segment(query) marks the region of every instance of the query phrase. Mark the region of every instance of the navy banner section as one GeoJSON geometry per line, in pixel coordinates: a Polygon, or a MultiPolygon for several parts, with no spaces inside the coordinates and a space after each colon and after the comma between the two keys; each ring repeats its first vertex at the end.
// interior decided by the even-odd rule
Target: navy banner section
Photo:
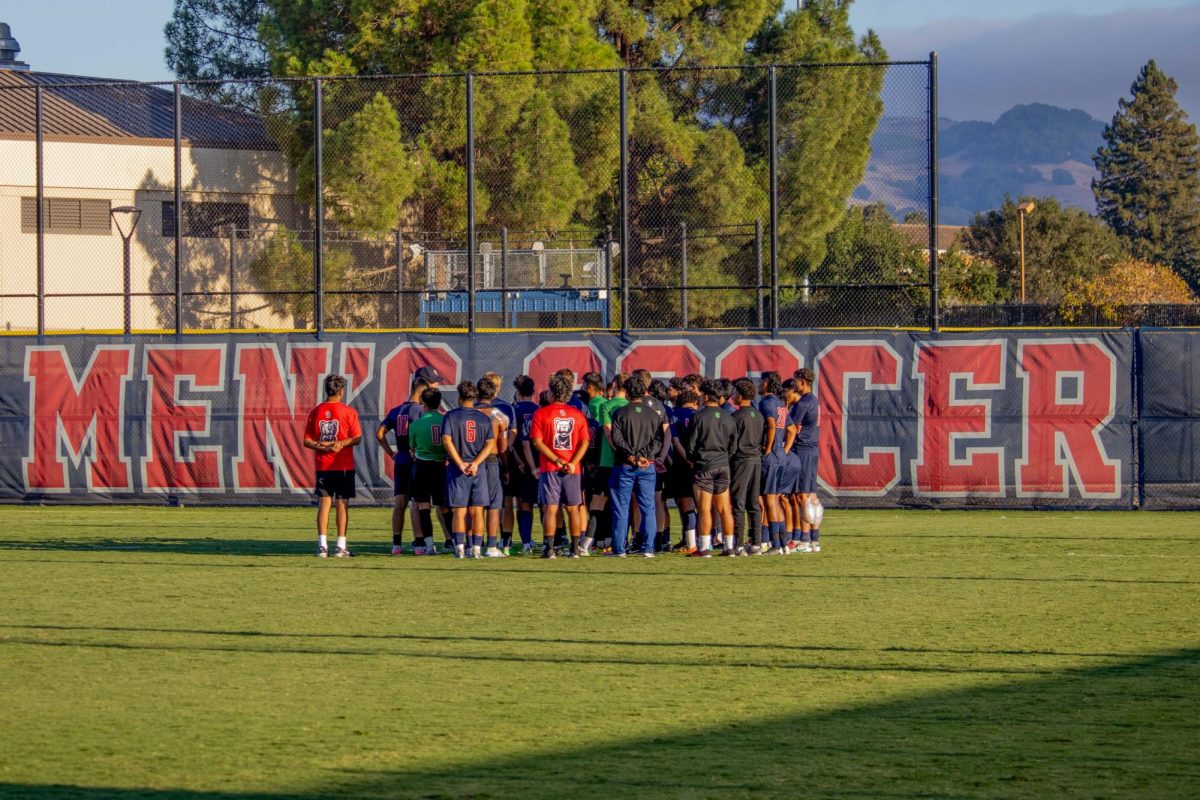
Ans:
{"type": "Polygon", "coordinates": [[[391,497],[391,465],[374,439],[375,429],[388,411],[408,398],[412,375],[422,366],[434,366],[446,379],[446,403],[455,404],[454,383],[490,370],[503,374],[508,398],[512,377],[526,372],[544,389],[549,374],[563,367],[606,375],[642,367],[661,377],[695,373],[732,377],[809,367],[816,371],[820,419],[820,491],[830,506],[871,506],[1132,508],[1140,496],[1155,507],[1199,507],[1200,473],[1196,464],[1198,375],[1193,366],[1200,340],[1195,332],[1015,331],[957,334],[828,331],[769,337],[730,333],[624,337],[613,334],[513,333],[475,335],[346,334],[323,337],[274,335],[190,336],[181,343],[161,337],[69,337],[0,339],[0,499],[11,502],[168,502],[228,504],[312,503],[313,454],[301,446],[306,413],[322,399],[321,379],[333,371],[348,377],[347,400],[361,415],[365,441],[355,450],[360,496],[385,503],[391,497]]]}

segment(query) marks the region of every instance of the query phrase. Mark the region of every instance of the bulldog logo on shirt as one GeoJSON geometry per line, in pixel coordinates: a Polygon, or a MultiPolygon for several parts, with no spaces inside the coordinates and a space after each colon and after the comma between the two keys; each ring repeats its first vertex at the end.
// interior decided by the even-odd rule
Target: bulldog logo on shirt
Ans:
{"type": "Polygon", "coordinates": [[[552,449],[560,451],[567,451],[571,450],[571,439],[575,423],[574,419],[568,417],[554,419],[555,430],[554,443],[552,449]]]}
{"type": "Polygon", "coordinates": [[[319,421],[320,442],[333,442],[338,441],[339,424],[338,420],[327,419],[319,421]]]}

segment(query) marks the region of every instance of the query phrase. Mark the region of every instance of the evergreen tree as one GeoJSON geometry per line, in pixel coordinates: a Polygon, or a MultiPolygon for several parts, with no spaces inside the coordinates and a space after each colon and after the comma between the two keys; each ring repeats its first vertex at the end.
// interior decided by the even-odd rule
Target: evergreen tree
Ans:
{"type": "Polygon", "coordinates": [[[1175,99],[1177,81],[1163,73],[1152,59],[1141,71],[1131,88],[1131,98],[1119,100],[1119,110],[1104,132],[1105,143],[1093,158],[1100,176],[1092,182],[1099,214],[1124,241],[1134,257],[1171,266],[1194,288],[1200,288],[1200,136],[1175,99]]]}

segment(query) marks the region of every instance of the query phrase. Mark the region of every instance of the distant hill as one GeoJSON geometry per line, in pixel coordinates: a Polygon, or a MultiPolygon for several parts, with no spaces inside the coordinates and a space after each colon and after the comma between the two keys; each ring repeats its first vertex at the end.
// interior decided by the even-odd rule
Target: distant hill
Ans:
{"type": "MultiPolygon", "coordinates": [[[[1053,196],[1066,205],[1094,212],[1095,207],[1090,185],[1095,172],[1091,158],[1101,144],[1104,123],[1079,110],[1069,110],[1043,104],[1017,105],[994,122],[939,120],[940,217],[944,224],[968,224],[975,213],[998,207],[1007,195],[1053,196]]],[[[883,202],[899,217],[912,210],[924,211],[926,186],[920,171],[924,164],[925,121],[919,118],[882,118],[872,140],[873,153],[866,178],[853,197],[860,202],[883,202]]]]}

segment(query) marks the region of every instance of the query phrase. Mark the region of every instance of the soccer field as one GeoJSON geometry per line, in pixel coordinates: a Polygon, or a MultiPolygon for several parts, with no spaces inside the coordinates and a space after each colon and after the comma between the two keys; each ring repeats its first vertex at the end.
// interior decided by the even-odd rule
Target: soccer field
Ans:
{"type": "Polygon", "coordinates": [[[476,561],[388,556],[387,509],[354,509],[350,526],[356,560],[314,559],[310,509],[5,508],[0,629],[0,797],[224,800],[228,798],[429,797],[1185,797],[1200,796],[1200,514],[828,511],[822,554],[710,560],[688,558],[476,561]]]}

